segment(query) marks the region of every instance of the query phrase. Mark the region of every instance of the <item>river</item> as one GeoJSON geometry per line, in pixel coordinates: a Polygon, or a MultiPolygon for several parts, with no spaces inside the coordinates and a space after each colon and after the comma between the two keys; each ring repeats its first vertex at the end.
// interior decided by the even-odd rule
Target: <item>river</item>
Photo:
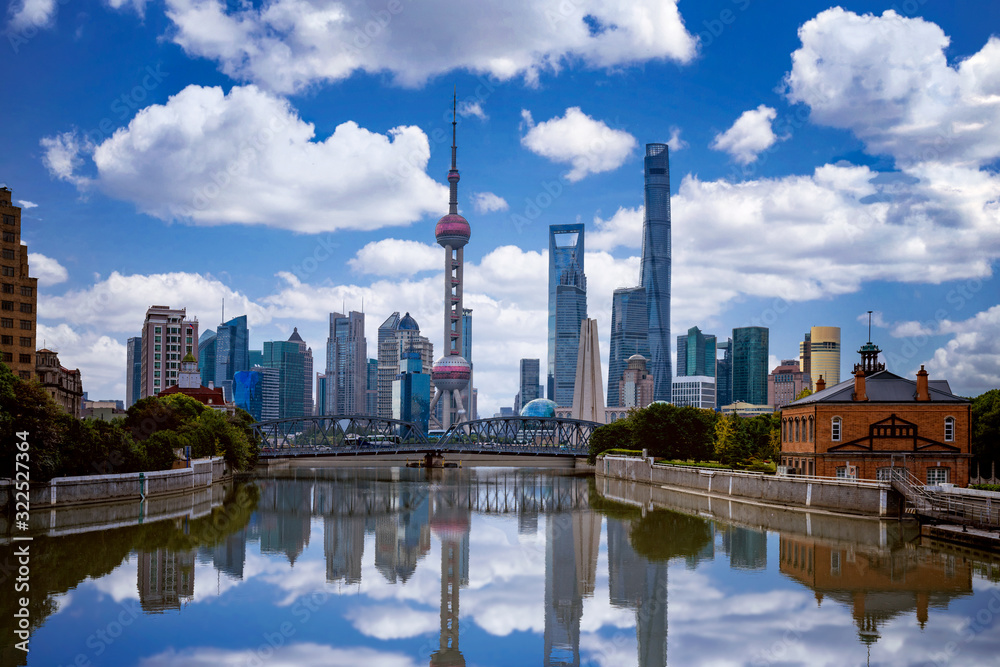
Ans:
{"type": "Polygon", "coordinates": [[[254,665],[404,667],[419,665],[642,665],[1000,665],[1000,556],[922,544],[912,524],[778,510],[678,493],[653,508],[632,489],[568,470],[487,467],[440,470],[338,467],[294,469],[215,488],[213,501],[160,519],[154,508],[143,508],[138,520],[119,520],[120,507],[97,508],[76,528],[45,529],[33,517],[27,614],[31,628],[27,654],[15,646],[21,593],[15,593],[16,544],[8,537],[0,544],[1,656],[3,665],[185,667],[254,665]]]}

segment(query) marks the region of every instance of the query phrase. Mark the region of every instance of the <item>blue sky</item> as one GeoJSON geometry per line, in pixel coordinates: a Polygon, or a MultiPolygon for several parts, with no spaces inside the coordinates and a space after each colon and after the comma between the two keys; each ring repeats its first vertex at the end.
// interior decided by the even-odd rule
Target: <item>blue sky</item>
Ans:
{"type": "Polygon", "coordinates": [[[612,290],[638,282],[644,143],[671,142],[673,237],[673,335],[694,325],[723,337],[735,326],[769,325],[772,361],[797,356],[800,337],[814,324],[842,327],[843,376],[867,335],[864,313],[876,310],[874,338],[886,352],[890,370],[910,375],[922,364],[966,396],[1000,385],[1000,307],[993,275],[1000,252],[1000,42],[990,31],[1000,24],[1000,6],[970,2],[763,3],[752,0],[608,3],[578,0],[462,4],[412,1],[219,3],[214,0],[14,1],[8,5],[1,55],[5,85],[0,178],[23,204],[23,235],[39,280],[39,342],[59,350],[63,365],[81,368],[91,398],[124,397],[126,338],[136,335],[149,304],[185,307],[207,328],[218,325],[224,297],[227,317],[248,314],[253,348],[299,328],[322,369],[329,311],[364,307],[371,357],[378,325],[394,310],[411,312],[438,348],[441,340],[441,249],[434,244],[433,223],[446,212],[452,90],[459,94],[460,209],[473,226],[466,257],[466,306],[474,309],[474,359],[482,416],[514,401],[518,358],[545,356],[547,226],[579,220],[587,224],[588,314],[598,319],[606,368],[612,290]]]}

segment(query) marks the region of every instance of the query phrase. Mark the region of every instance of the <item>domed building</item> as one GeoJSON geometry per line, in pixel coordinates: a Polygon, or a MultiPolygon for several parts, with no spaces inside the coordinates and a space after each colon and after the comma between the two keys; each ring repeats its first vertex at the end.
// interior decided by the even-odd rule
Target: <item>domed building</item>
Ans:
{"type": "Polygon", "coordinates": [[[557,404],[551,400],[543,398],[538,398],[529,402],[523,406],[520,412],[520,417],[555,418],[557,404]]]}

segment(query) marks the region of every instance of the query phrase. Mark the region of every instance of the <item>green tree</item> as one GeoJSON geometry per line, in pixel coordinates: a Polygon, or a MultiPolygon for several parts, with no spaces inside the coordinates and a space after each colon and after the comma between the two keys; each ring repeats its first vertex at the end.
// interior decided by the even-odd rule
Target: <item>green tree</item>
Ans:
{"type": "Polygon", "coordinates": [[[196,418],[208,408],[198,401],[184,394],[176,393],[161,397],[155,396],[142,399],[129,408],[124,424],[136,440],[143,440],[159,430],[177,430],[186,422],[196,418]]]}
{"type": "Polygon", "coordinates": [[[0,363],[0,424],[1,432],[0,455],[5,475],[14,476],[18,439],[16,433],[26,433],[29,446],[29,474],[32,482],[47,481],[58,474],[61,464],[61,446],[67,428],[71,420],[35,380],[25,381],[15,376],[6,364],[0,363]]]}
{"type": "Polygon", "coordinates": [[[619,448],[633,449],[633,443],[631,416],[626,418],[601,426],[592,433],[589,442],[589,452],[588,461],[594,464],[597,456],[607,450],[619,448]]]}
{"type": "Polygon", "coordinates": [[[716,441],[715,453],[719,461],[727,465],[739,464],[749,460],[752,454],[752,444],[747,432],[746,420],[734,413],[730,415],[720,415],[717,422],[715,431],[716,441]]]}
{"type": "Polygon", "coordinates": [[[801,390],[795,397],[795,401],[807,397],[813,394],[812,390],[807,387],[801,390]]]}
{"type": "Polygon", "coordinates": [[[1000,460],[1000,389],[992,389],[973,399],[971,407],[971,440],[972,454],[987,465],[991,462],[1000,460]]]}

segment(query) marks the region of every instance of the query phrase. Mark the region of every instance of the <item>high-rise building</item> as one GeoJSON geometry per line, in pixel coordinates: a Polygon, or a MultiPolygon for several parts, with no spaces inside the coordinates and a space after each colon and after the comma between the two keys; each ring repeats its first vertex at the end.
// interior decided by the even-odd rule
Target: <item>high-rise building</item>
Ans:
{"type": "Polygon", "coordinates": [[[822,376],[828,388],[840,383],[841,350],[840,337],[841,332],[839,327],[827,326],[812,326],[810,332],[810,365],[809,376],[811,384],[810,388],[815,387],[816,381],[822,376]]]}
{"type": "Polygon", "coordinates": [[[234,404],[245,410],[258,421],[264,421],[278,418],[279,388],[279,369],[256,366],[249,370],[235,372],[233,380],[234,404]]]}
{"type": "Polygon", "coordinates": [[[328,404],[324,408],[324,414],[351,415],[366,415],[368,374],[367,359],[367,344],[364,327],[364,313],[353,311],[346,316],[340,313],[331,313],[329,317],[329,336],[327,342],[326,376],[332,379],[326,398],[328,404]]]}
{"type": "Polygon", "coordinates": [[[733,341],[729,337],[726,341],[721,343],[717,342],[717,354],[721,353],[722,357],[716,359],[716,408],[720,410],[723,405],[729,405],[733,403],[732,385],[733,377],[733,361],[732,357],[733,341]]]}
{"type": "Polygon", "coordinates": [[[330,383],[328,381],[330,378],[324,373],[316,373],[316,406],[315,415],[325,415],[329,414],[328,409],[330,402],[329,397],[331,393],[330,383]]]}
{"type": "Polygon", "coordinates": [[[422,363],[422,372],[430,375],[433,367],[434,359],[433,345],[429,339],[420,335],[419,325],[408,312],[400,319],[399,312],[395,312],[378,328],[378,357],[377,384],[378,404],[377,417],[384,419],[392,419],[392,383],[400,371],[400,360],[403,353],[413,347],[419,352],[422,363]]]}
{"type": "Polygon", "coordinates": [[[704,376],[715,377],[716,373],[717,342],[716,336],[703,334],[697,326],[690,328],[687,333],[677,336],[677,376],[704,376]]]}
{"type": "Polygon", "coordinates": [[[716,378],[708,376],[690,375],[688,376],[678,376],[674,378],[672,386],[672,403],[677,406],[690,406],[705,409],[716,409],[716,378]]]}
{"type": "Polygon", "coordinates": [[[809,389],[812,390],[814,386],[811,380],[811,333],[804,333],[804,340],[800,344],[799,367],[804,374],[805,382],[809,384],[809,389]]]}
{"type": "Polygon", "coordinates": [[[377,402],[378,394],[377,390],[378,374],[378,360],[369,358],[367,361],[367,370],[365,400],[365,415],[373,416],[377,415],[377,402]]]}
{"type": "MultiPolygon", "coordinates": [[[[422,435],[426,435],[429,427],[430,409],[430,376],[423,371],[422,364],[419,353],[414,347],[403,353],[401,371],[393,382],[392,388],[393,406],[392,418],[416,424],[422,435]]],[[[418,435],[414,434],[400,434],[405,438],[418,435]]]]}
{"type": "Polygon", "coordinates": [[[767,383],[769,356],[769,330],[765,327],[752,326],[733,329],[733,338],[732,403],[743,402],[753,405],[767,405],[767,383]]]}
{"type": "Polygon", "coordinates": [[[549,275],[547,396],[561,407],[572,406],[572,390],[576,372],[575,365],[578,348],[580,323],[587,318],[586,299],[586,281],[584,271],[585,239],[585,228],[582,223],[549,225],[549,275]],[[563,377],[557,379],[560,369],[563,377]]]}
{"type": "Polygon", "coordinates": [[[232,388],[233,375],[237,372],[249,369],[249,336],[247,318],[244,314],[218,326],[216,336],[215,361],[215,373],[214,382],[216,387],[222,387],[227,401],[231,403],[233,399],[232,388]]]}
{"type": "Polygon", "coordinates": [[[301,403],[302,407],[302,415],[307,416],[314,414],[314,406],[312,398],[313,360],[312,351],[298,333],[297,328],[293,328],[293,334],[289,337],[288,342],[297,344],[302,357],[302,376],[301,383],[303,395],[301,403]]]}
{"type": "Polygon", "coordinates": [[[132,337],[127,340],[127,355],[126,396],[125,407],[126,409],[138,401],[141,396],[140,392],[141,384],[141,363],[142,355],[141,336],[136,337],[132,337]]]}
{"type": "Polygon", "coordinates": [[[201,378],[201,384],[205,386],[214,386],[216,374],[217,333],[215,331],[207,330],[201,334],[199,341],[199,351],[198,355],[201,378]]]}
{"type": "Polygon", "coordinates": [[[521,407],[532,400],[542,397],[539,392],[540,363],[540,359],[521,359],[519,371],[519,390],[514,411],[515,414],[519,413],[521,407]]]}
{"type": "Polygon", "coordinates": [[[457,96],[453,101],[453,139],[450,168],[448,178],[450,188],[449,213],[440,219],[435,228],[436,242],[444,248],[444,345],[443,356],[435,362],[432,372],[435,393],[431,408],[432,414],[439,401],[442,405],[442,428],[447,431],[452,424],[461,422],[467,419],[462,393],[470,384],[472,365],[461,355],[463,342],[464,247],[470,239],[471,231],[468,221],[458,213],[458,200],[457,189],[460,178],[457,166],[456,128],[457,124],[457,96]]]}
{"type": "MultiPolygon", "coordinates": [[[[307,413],[304,399],[306,392],[302,386],[307,383],[305,374],[306,355],[302,348],[302,340],[296,328],[288,341],[268,341],[263,344],[264,367],[278,370],[279,387],[278,392],[278,418],[299,418],[311,413],[307,413]]],[[[310,365],[309,393],[311,397],[311,363],[310,365]]]]}
{"type": "Polygon", "coordinates": [[[186,316],[186,308],[172,309],[167,306],[154,305],[148,308],[142,330],[141,351],[141,397],[153,396],[170,386],[177,384],[181,361],[188,353],[195,357],[199,353],[198,338],[198,322],[196,318],[189,321],[186,316]]]}
{"type": "Polygon", "coordinates": [[[2,220],[2,241],[0,247],[2,270],[2,315],[0,321],[0,359],[9,366],[13,373],[22,379],[29,380],[35,377],[36,369],[35,353],[37,310],[37,278],[29,276],[28,247],[21,243],[21,208],[12,204],[12,191],[6,187],[0,187],[0,216],[2,220]]]}
{"type": "Polygon", "coordinates": [[[654,143],[646,145],[646,155],[644,161],[645,185],[645,198],[640,283],[646,290],[648,317],[648,334],[651,358],[650,371],[654,378],[654,400],[670,401],[672,388],[671,340],[670,331],[671,268],[671,233],[669,152],[667,144],[654,143]]]}
{"type": "Polygon", "coordinates": [[[249,359],[250,367],[252,368],[256,366],[263,366],[263,354],[262,350],[249,350],[249,359]]]}
{"type": "Polygon", "coordinates": [[[768,378],[768,402],[776,411],[795,400],[797,395],[808,385],[803,372],[799,370],[798,360],[781,360],[780,365],[773,369],[768,378]]]}
{"type": "Polygon", "coordinates": [[[616,289],[613,294],[609,361],[607,407],[620,407],[624,406],[619,393],[619,382],[630,358],[637,354],[648,360],[650,356],[648,333],[649,325],[645,287],[636,287],[616,289]]]}

